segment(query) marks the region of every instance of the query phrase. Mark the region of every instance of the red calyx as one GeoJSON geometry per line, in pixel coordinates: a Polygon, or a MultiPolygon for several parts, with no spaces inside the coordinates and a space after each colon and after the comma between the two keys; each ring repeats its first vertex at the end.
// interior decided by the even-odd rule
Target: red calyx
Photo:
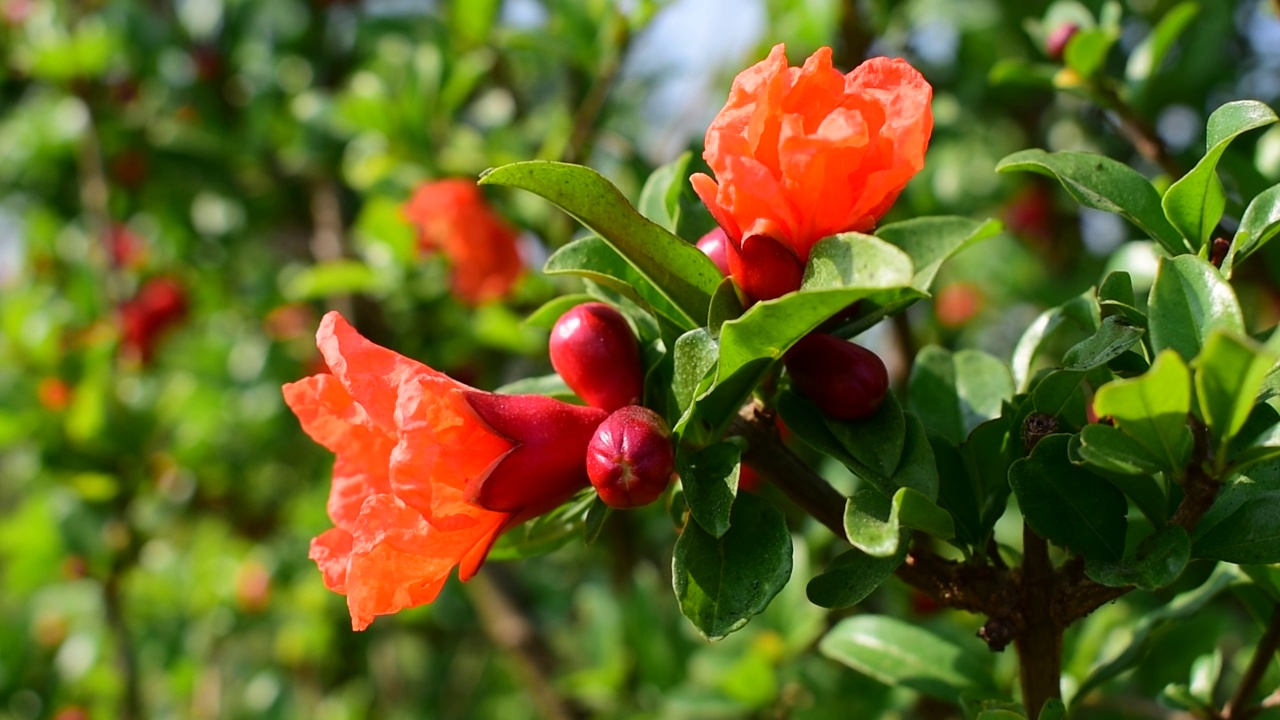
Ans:
{"type": "Polygon", "coordinates": [[[586,462],[588,476],[603,502],[611,507],[622,509],[637,507],[654,502],[666,491],[674,471],[674,451],[669,430],[661,416],[649,409],[637,406],[627,406],[613,413],[597,429],[588,446],[586,462]]]}
{"type": "Polygon", "coordinates": [[[795,344],[784,357],[784,363],[791,377],[793,387],[818,405],[821,410],[829,416],[841,420],[859,420],[874,414],[882,403],[888,388],[888,374],[885,365],[876,354],[862,347],[833,336],[820,333],[811,333],[795,344]]]}
{"type": "Polygon", "coordinates": [[[589,483],[584,458],[588,445],[596,429],[607,416],[604,410],[573,405],[538,395],[502,395],[467,389],[464,396],[480,420],[496,433],[513,443],[514,447],[465,488],[465,496],[469,503],[491,511],[516,513],[516,521],[534,517],[558,506],[589,483]]]}
{"type": "Polygon", "coordinates": [[[624,317],[615,309],[602,303],[592,302],[576,306],[563,315],[554,325],[549,343],[550,358],[553,366],[572,390],[590,406],[611,412],[641,400],[643,389],[643,371],[638,343],[624,317]]]}
{"type": "Polygon", "coordinates": [[[696,247],[704,253],[715,265],[723,276],[728,276],[730,273],[727,248],[730,242],[724,230],[718,226],[697,241],[696,247]]]}
{"type": "Polygon", "coordinates": [[[732,276],[747,296],[754,301],[770,300],[799,289],[803,275],[803,265],[793,253],[774,239],[763,235],[749,235],[743,239],[740,248],[727,242],[728,265],[732,276]]]}
{"type": "Polygon", "coordinates": [[[1047,56],[1051,59],[1057,61],[1063,58],[1066,46],[1070,40],[1079,29],[1078,24],[1068,22],[1060,25],[1050,32],[1046,39],[1045,47],[1047,56]]]}

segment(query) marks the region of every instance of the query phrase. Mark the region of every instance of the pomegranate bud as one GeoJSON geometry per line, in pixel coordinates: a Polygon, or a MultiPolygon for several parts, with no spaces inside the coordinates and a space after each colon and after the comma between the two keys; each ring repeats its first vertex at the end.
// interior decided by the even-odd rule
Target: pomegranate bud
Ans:
{"type": "Polygon", "coordinates": [[[793,252],[774,239],[764,235],[749,235],[743,239],[741,247],[734,247],[731,243],[726,245],[729,266],[732,276],[748,297],[756,301],[771,300],[799,289],[804,271],[803,265],[793,252]]]}
{"type": "Polygon", "coordinates": [[[726,276],[730,274],[727,250],[728,238],[724,230],[718,226],[706,234],[696,243],[696,247],[704,253],[717,267],[722,275],[726,276]]]}
{"type": "Polygon", "coordinates": [[[784,362],[796,390],[817,404],[822,411],[832,418],[843,420],[857,420],[867,418],[876,412],[882,403],[888,388],[888,375],[886,367],[876,354],[862,347],[833,336],[820,333],[811,333],[794,345],[784,357],[784,362]]]}
{"type": "Polygon", "coordinates": [[[1057,61],[1062,59],[1067,45],[1070,40],[1079,30],[1079,26],[1074,23],[1068,22],[1060,25],[1050,32],[1046,39],[1045,47],[1047,56],[1051,59],[1057,61]]]}
{"type": "Polygon", "coordinates": [[[638,343],[624,317],[615,309],[602,303],[592,302],[576,306],[563,315],[553,327],[549,344],[550,358],[553,366],[570,388],[590,406],[611,412],[640,400],[643,392],[643,374],[638,343]]]}
{"type": "Polygon", "coordinates": [[[637,406],[627,406],[613,413],[598,427],[588,446],[587,457],[587,474],[603,502],[612,507],[622,509],[646,505],[656,500],[665,492],[674,471],[674,452],[669,429],[661,416],[651,410],[637,406]]]}

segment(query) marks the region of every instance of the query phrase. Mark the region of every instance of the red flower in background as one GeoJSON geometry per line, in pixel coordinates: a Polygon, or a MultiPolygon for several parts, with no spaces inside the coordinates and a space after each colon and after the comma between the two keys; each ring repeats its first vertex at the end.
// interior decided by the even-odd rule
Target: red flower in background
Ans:
{"type": "Polygon", "coordinates": [[[147,251],[147,242],[126,225],[114,222],[107,231],[107,246],[110,259],[115,267],[130,268],[138,268],[146,263],[147,251]]]}
{"type": "Polygon", "coordinates": [[[176,279],[168,277],[156,277],[145,282],[134,297],[121,305],[119,311],[122,336],[122,348],[126,354],[146,364],[151,361],[160,339],[165,333],[182,322],[187,315],[188,303],[185,287],[176,279]]]}
{"type": "Polygon", "coordinates": [[[403,208],[404,216],[417,228],[419,248],[424,251],[442,251],[452,262],[452,288],[455,295],[464,302],[473,305],[500,298],[508,293],[523,270],[516,244],[518,233],[489,206],[479,188],[472,180],[449,179],[421,184],[403,208]]]}
{"type": "Polygon", "coordinates": [[[873,58],[844,76],[832,66],[831,48],[820,48],[800,68],[788,67],[784,46],[779,44],[766,59],[737,75],[726,104],[707,130],[704,157],[716,176],[692,175],[692,186],[730,238],[728,260],[732,275],[749,297],[763,301],[797,289],[813,243],[840,232],[871,230],[922,165],[932,126],[930,84],[913,68],[901,59],[873,58]]]}
{"type": "Polygon", "coordinates": [[[496,539],[507,529],[555,507],[586,486],[585,447],[607,413],[538,396],[497,395],[472,389],[426,366],[365,340],[338,313],[330,312],[321,322],[316,341],[332,374],[320,374],[283,386],[284,398],[310,436],[336,454],[328,512],[336,527],[313,539],[309,556],[317,562],[327,588],[346,595],[354,629],[364,629],[377,616],[434,601],[455,565],[464,582],[476,573],[496,539]]]}

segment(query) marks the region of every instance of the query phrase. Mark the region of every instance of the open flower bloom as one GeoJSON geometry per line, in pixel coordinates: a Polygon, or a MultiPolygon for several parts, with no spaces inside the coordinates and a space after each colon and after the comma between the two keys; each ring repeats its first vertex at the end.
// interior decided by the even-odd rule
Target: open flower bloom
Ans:
{"type": "Polygon", "coordinates": [[[885,58],[871,58],[846,75],[833,68],[830,48],[820,48],[800,67],[790,67],[781,43],[762,61],[737,75],[727,102],[706,133],[704,157],[715,175],[693,174],[691,184],[730,238],[729,265],[734,277],[750,297],[763,301],[796,289],[811,248],[820,239],[843,232],[871,230],[896,199],[911,177],[923,167],[924,155],[932,129],[931,86],[907,61],[885,58]]]}
{"type": "Polygon", "coordinates": [[[417,228],[419,248],[424,251],[442,251],[452,263],[452,290],[459,299],[471,306],[506,296],[523,270],[516,243],[519,233],[489,207],[475,181],[464,179],[448,179],[421,184],[403,208],[404,216],[417,228]]]}
{"type": "Polygon", "coordinates": [[[417,362],[367,341],[334,311],[322,319],[316,341],[330,371],[283,386],[284,398],[310,436],[337,455],[327,510],[335,526],[312,540],[310,556],[322,570],[325,587],[346,595],[354,629],[364,629],[377,616],[434,601],[455,565],[463,581],[474,575],[501,533],[526,519],[553,509],[589,483],[585,467],[586,447],[596,427],[608,416],[605,411],[566,404],[542,396],[498,395],[475,390],[417,362]]]}

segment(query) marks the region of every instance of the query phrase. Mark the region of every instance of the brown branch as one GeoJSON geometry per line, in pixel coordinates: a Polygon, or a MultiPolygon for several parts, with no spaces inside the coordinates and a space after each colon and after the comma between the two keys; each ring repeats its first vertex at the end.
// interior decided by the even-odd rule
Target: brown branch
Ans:
{"type": "Polygon", "coordinates": [[[1020,680],[1024,704],[1030,717],[1037,717],[1048,699],[1062,697],[1060,688],[1063,625],[1054,617],[1055,593],[1056,588],[1054,568],[1050,558],[1047,541],[1033,530],[1029,524],[1023,523],[1023,547],[1024,557],[1021,586],[1022,594],[1021,605],[1026,621],[1014,639],[1018,651],[1020,680]]]}
{"type": "Polygon", "coordinates": [[[1274,608],[1268,625],[1240,682],[1221,714],[1223,720],[1247,720],[1263,712],[1263,705],[1252,705],[1251,700],[1280,647],[1280,604],[1274,608]]]}
{"type": "Polygon", "coordinates": [[[620,71],[631,41],[631,31],[626,17],[617,12],[613,19],[612,29],[615,48],[599,71],[586,95],[575,111],[570,138],[563,154],[563,161],[571,163],[582,163],[588,160],[592,151],[600,117],[620,71]]]}
{"type": "Polygon", "coordinates": [[[1115,122],[1119,131],[1134,147],[1147,160],[1161,167],[1165,173],[1175,180],[1181,177],[1183,173],[1171,156],[1166,146],[1149,122],[1137,114],[1136,110],[1112,87],[1103,83],[1093,83],[1091,88],[1093,96],[1098,103],[1115,114],[1115,122]]]}
{"type": "Polygon", "coordinates": [[[541,716],[550,720],[576,720],[587,716],[584,709],[559,694],[555,688],[551,670],[554,663],[554,655],[534,626],[500,585],[484,575],[476,575],[465,585],[485,632],[493,643],[506,651],[512,659],[519,675],[537,706],[541,716]]]}

